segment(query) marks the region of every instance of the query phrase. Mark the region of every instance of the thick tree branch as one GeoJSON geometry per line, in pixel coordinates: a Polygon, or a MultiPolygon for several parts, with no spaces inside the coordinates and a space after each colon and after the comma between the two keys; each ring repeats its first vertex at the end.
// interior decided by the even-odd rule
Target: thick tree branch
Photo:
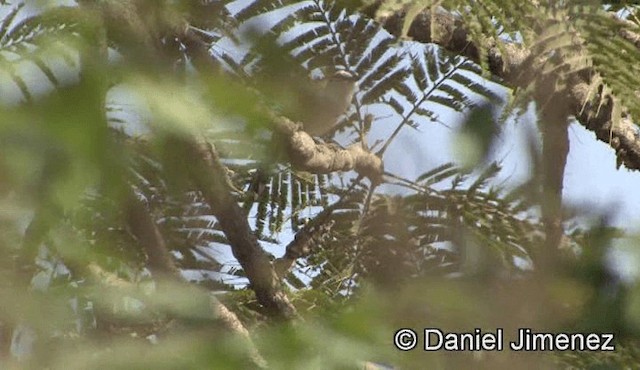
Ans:
{"type": "Polygon", "coordinates": [[[382,160],[374,154],[363,149],[360,143],[356,144],[344,149],[334,144],[317,144],[310,135],[301,129],[301,125],[295,123],[284,117],[274,117],[277,132],[283,136],[286,143],[288,154],[292,165],[298,169],[318,174],[354,170],[360,175],[368,178],[378,184],[384,172],[382,160]]]}
{"type": "Polygon", "coordinates": [[[205,143],[197,143],[185,140],[176,139],[175,146],[180,152],[190,176],[210,206],[229,242],[234,256],[239,262],[243,268],[260,304],[263,305],[269,315],[286,320],[290,320],[297,317],[296,309],[289,301],[282,287],[276,272],[268,256],[259,244],[248,223],[245,213],[233,197],[227,173],[214,149],[205,143]]]}
{"type": "MultiPolygon", "coordinates": [[[[233,253],[243,267],[260,303],[264,306],[269,314],[286,319],[291,319],[297,316],[296,311],[282,290],[271,262],[251,231],[244,213],[232,197],[228,179],[225,171],[213,149],[185,140],[177,139],[175,143],[190,174],[211,207],[231,245],[233,253]]],[[[101,15],[110,39],[117,43],[122,53],[131,61],[148,68],[160,66],[163,73],[171,67],[162,64],[163,43],[161,38],[168,35],[167,39],[179,39],[188,48],[187,53],[196,67],[200,69],[208,68],[210,72],[215,72],[215,65],[209,55],[207,45],[194,31],[185,18],[164,6],[167,4],[153,2],[119,1],[99,2],[83,0],[81,4],[101,15]]],[[[154,265],[160,274],[173,273],[174,267],[167,263],[172,260],[164,255],[162,242],[146,216],[135,207],[129,210],[129,221],[141,244],[148,249],[149,263],[154,265]]]]}
{"type": "MultiPolygon", "coordinates": [[[[512,88],[525,87],[531,80],[533,70],[528,62],[531,52],[517,43],[505,43],[501,51],[493,39],[487,38],[482,45],[475,45],[469,41],[469,35],[460,19],[445,11],[439,11],[432,15],[429,11],[424,11],[414,20],[409,29],[408,35],[417,41],[437,44],[453,53],[465,56],[480,64],[480,49],[486,50],[486,62],[492,75],[500,79],[503,84],[512,88]]],[[[640,170],[640,133],[630,117],[625,117],[626,108],[619,102],[610,100],[604,105],[585,103],[593,76],[598,76],[594,70],[587,73],[575,74],[569,79],[567,102],[571,108],[570,114],[582,125],[595,133],[598,139],[610,145],[616,152],[618,164],[634,170],[640,170]],[[618,111],[623,113],[623,118],[614,125],[615,115],[618,111]]],[[[406,15],[403,11],[381,18],[382,25],[390,34],[399,35],[406,15]]],[[[638,46],[640,37],[632,31],[622,31],[621,36],[638,46]]],[[[370,17],[375,16],[376,6],[365,10],[370,17]]]]}
{"type": "MultiPolygon", "coordinates": [[[[126,205],[127,221],[133,233],[148,257],[147,265],[152,274],[160,281],[174,281],[180,284],[185,282],[173,260],[162,236],[154,221],[143,203],[132,192],[128,195],[126,205]]],[[[209,293],[209,299],[213,317],[227,329],[239,335],[246,340],[250,348],[253,364],[260,368],[266,367],[266,363],[253,344],[247,330],[234,313],[229,310],[213,295],[209,293]]],[[[103,278],[101,280],[120,287],[125,286],[121,280],[102,273],[97,265],[89,266],[89,270],[95,276],[103,278]]]]}
{"type": "MultiPolygon", "coordinates": [[[[191,177],[196,183],[213,210],[231,244],[233,253],[243,267],[260,303],[265,307],[268,313],[274,316],[289,319],[297,316],[295,309],[281,289],[278,279],[269,259],[258,243],[249,226],[245,215],[231,196],[225,172],[213,150],[197,145],[186,140],[177,140],[178,151],[182,150],[182,158],[187,165],[191,177]]],[[[100,14],[110,39],[118,44],[121,51],[129,60],[145,67],[161,67],[160,71],[171,70],[160,62],[165,59],[160,57],[164,52],[162,36],[171,35],[166,39],[179,39],[187,48],[187,53],[196,67],[215,71],[215,65],[209,55],[207,46],[185,19],[162,4],[151,2],[120,1],[116,2],[99,2],[83,0],[82,5],[100,14]]],[[[133,208],[128,208],[129,223],[148,256],[150,265],[160,275],[176,275],[177,270],[172,261],[155,226],[144,209],[134,204],[133,208]]]]}
{"type": "Polygon", "coordinates": [[[617,161],[617,166],[624,165],[629,169],[636,170],[640,170],[640,137],[637,126],[632,120],[631,117],[623,115],[619,121],[614,124],[613,117],[616,109],[623,109],[625,108],[616,106],[621,104],[609,98],[601,105],[590,103],[585,104],[580,102],[585,101],[589,93],[590,85],[582,79],[576,79],[570,86],[572,94],[572,111],[577,112],[576,119],[589,130],[593,131],[598,139],[610,145],[616,151],[617,161]]]}

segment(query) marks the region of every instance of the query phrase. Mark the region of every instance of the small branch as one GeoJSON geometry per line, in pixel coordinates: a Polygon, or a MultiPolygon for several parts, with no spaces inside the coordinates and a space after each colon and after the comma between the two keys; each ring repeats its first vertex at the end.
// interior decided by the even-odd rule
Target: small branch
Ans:
{"type": "Polygon", "coordinates": [[[296,233],[294,240],[287,245],[284,256],[275,260],[274,265],[279,277],[282,278],[290,271],[296,259],[308,256],[329,234],[331,229],[335,222],[331,220],[331,216],[336,209],[345,202],[347,198],[351,195],[351,191],[362,181],[363,176],[358,176],[343,194],[338,201],[325,208],[303,227],[303,229],[296,233]]]}
{"type": "Polygon", "coordinates": [[[274,266],[279,277],[282,278],[290,271],[296,259],[304,257],[310,254],[329,234],[335,221],[329,219],[334,209],[335,204],[331,207],[327,207],[311,221],[305,225],[303,229],[296,233],[294,240],[287,245],[285,255],[279,258],[274,261],[274,266]]]}
{"type": "Polygon", "coordinates": [[[92,281],[108,287],[117,289],[121,290],[125,290],[136,291],[136,285],[131,282],[126,280],[119,277],[114,273],[105,270],[97,264],[91,261],[86,267],[78,268],[78,266],[73,266],[73,270],[77,270],[82,272],[84,276],[89,276],[92,281]]]}
{"type": "Polygon", "coordinates": [[[182,280],[181,275],[170,254],[163,237],[142,201],[130,190],[125,204],[126,214],[126,220],[133,234],[137,239],[148,259],[147,266],[155,278],[174,280],[182,280]]]}

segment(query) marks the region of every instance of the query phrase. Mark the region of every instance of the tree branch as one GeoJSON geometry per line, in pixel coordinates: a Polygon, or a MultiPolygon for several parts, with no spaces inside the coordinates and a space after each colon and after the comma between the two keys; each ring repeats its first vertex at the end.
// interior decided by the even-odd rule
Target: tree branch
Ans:
{"type": "MultiPolygon", "coordinates": [[[[160,281],[174,281],[180,283],[185,283],[169,252],[163,237],[145,206],[131,191],[127,198],[126,210],[128,223],[130,228],[148,257],[148,267],[152,274],[160,281]]],[[[246,340],[249,346],[253,364],[260,368],[266,367],[266,363],[255,347],[247,330],[234,313],[226,308],[213,294],[208,295],[213,317],[223,325],[226,329],[239,335],[246,340]]],[[[115,277],[103,274],[97,265],[89,266],[89,271],[100,280],[114,285],[118,287],[127,287],[126,283],[115,277]]]]}
{"type": "Polygon", "coordinates": [[[308,255],[328,236],[332,226],[334,225],[334,221],[330,220],[330,216],[341,202],[339,201],[331,206],[326,208],[304,226],[303,229],[297,232],[293,240],[287,245],[284,257],[279,258],[274,261],[274,266],[279,277],[282,278],[288,273],[297,259],[308,255]]]}
{"type": "Polygon", "coordinates": [[[298,169],[317,174],[329,173],[339,171],[349,171],[354,170],[360,175],[368,178],[374,183],[379,183],[384,172],[382,160],[374,154],[363,149],[360,142],[345,149],[333,144],[324,144],[316,143],[310,135],[302,130],[301,126],[284,117],[273,117],[277,132],[283,136],[286,142],[287,150],[292,165],[298,169]]]}
{"type": "Polygon", "coordinates": [[[159,279],[182,280],[179,270],[176,266],[160,232],[145,206],[131,190],[127,197],[125,205],[126,209],[126,220],[129,227],[141,246],[147,257],[147,266],[154,277],[159,279]]]}
{"type": "Polygon", "coordinates": [[[174,143],[186,166],[189,175],[203,195],[219,222],[222,229],[230,243],[233,255],[239,262],[243,268],[260,304],[264,307],[269,315],[290,321],[298,316],[295,307],[289,302],[269,257],[259,244],[248,223],[245,213],[233,197],[227,173],[214,149],[206,143],[200,143],[176,138],[174,143]]]}
{"type": "MultiPolygon", "coordinates": [[[[480,49],[486,50],[486,63],[493,76],[499,78],[504,85],[513,88],[525,87],[530,82],[533,71],[527,61],[531,55],[531,51],[515,43],[505,43],[500,51],[495,40],[487,38],[483,45],[476,45],[468,41],[469,34],[461,20],[450,13],[441,10],[432,15],[430,11],[424,11],[415,18],[407,34],[416,41],[427,43],[434,43],[453,53],[462,55],[480,64],[480,49]]],[[[624,114],[627,110],[621,103],[610,99],[604,105],[586,103],[591,82],[598,74],[593,70],[571,76],[566,90],[569,94],[567,101],[571,109],[570,114],[574,116],[579,123],[589,130],[594,132],[598,139],[610,145],[616,152],[618,165],[625,165],[628,169],[640,170],[640,134],[632,119],[624,114]],[[622,119],[613,124],[616,112],[623,112],[622,119]]],[[[381,18],[380,22],[387,31],[396,36],[400,35],[406,13],[400,11],[381,18]]],[[[620,36],[638,46],[640,37],[632,31],[624,30],[620,36]]],[[[374,6],[364,10],[367,15],[374,17],[378,7],[374,6]]]]}

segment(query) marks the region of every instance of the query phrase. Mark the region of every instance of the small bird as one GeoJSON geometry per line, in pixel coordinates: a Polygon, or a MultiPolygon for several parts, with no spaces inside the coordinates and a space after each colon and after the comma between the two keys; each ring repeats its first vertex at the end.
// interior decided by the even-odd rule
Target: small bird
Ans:
{"type": "Polygon", "coordinates": [[[302,122],[306,132],[313,136],[321,136],[327,133],[337,124],[338,118],[348,110],[354,93],[356,78],[352,73],[344,70],[338,70],[328,77],[320,80],[310,82],[309,86],[301,89],[297,98],[297,117],[291,117],[302,122]]]}
{"type": "Polygon", "coordinates": [[[338,118],[348,110],[354,93],[357,79],[353,73],[336,66],[319,67],[324,77],[319,79],[310,78],[309,71],[294,61],[280,53],[271,52],[266,54],[265,60],[258,70],[256,79],[259,83],[258,88],[275,111],[292,120],[303,124],[304,130],[312,136],[322,136],[330,131],[337,123],[338,118]]]}

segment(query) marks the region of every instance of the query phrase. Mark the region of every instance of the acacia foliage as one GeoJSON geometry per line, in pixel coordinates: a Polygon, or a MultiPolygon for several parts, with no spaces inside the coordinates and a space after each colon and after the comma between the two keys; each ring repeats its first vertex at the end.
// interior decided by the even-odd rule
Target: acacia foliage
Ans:
{"type": "MultiPolygon", "coordinates": [[[[540,326],[561,329],[613,331],[633,339],[633,306],[623,304],[628,287],[620,285],[604,266],[604,253],[613,234],[605,224],[567,236],[559,257],[566,265],[558,276],[531,278],[543,232],[535,214],[536,183],[513,190],[488,186],[500,167],[494,164],[471,171],[445,163],[414,179],[396,177],[389,162],[383,182],[404,188],[400,195],[384,194],[379,186],[347,174],[314,174],[292,167],[274,135],[273,114],[286,114],[279,103],[290,97],[300,76],[321,74],[329,67],[347,69],[358,78],[356,96],[337,127],[343,144],[355,144],[383,156],[402,130],[428,130],[445,108],[460,113],[500,107],[500,92],[484,80],[483,66],[431,44],[425,45],[395,38],[366,16],[340,3],[317,1],[290,2],[282,1],[225,2],[83,1],[76,7],[51,6],[31,11],[22,3],[4,4],[0,26],[0,65],[11,100],[2,110],[2,188],[3,230],[0,241],[3,252],[2,325],[14,339],[32,330],[38,344],[26,361],[33,366],[89,368],[106,364],[116,367],[146,366],[240,368],[251,355],[248,344],[234,341],[210,323],[208,294],[214,291],[255,335],[257,349],[274,368],[300,368],[357,366],[353,358],[393,362],[410,367],[426,362],[421,356],[400,356],[392,351],[389,338],[398,325],[421,327],[432,321],[445,328],[540,326]],[[215,149],[224,168],[225,189],[251,223],[251,233],[265,251],[281,255],[286,240],[321,223],[304,255],[298,255],[282,281],[295,309],[312,320],[298,329],[261,327],[272,320],[253,281],[247,286],[248,270],[229,260],[228,246],[232,243],[206,193],[183,169],[197,158],[185,158],[179,140],[196,136],[215,149]],[[130,219],[130,205],[140,203],[157,228],[177,268],[203,290],[192,291],[177,282],[167,283],[130,219]],[[367,114],[373,106],[388,112],[391,131],[381,144],[368,143],[368,134],[382,122],[367,114]],[[114,86],[123,87],[136,98],[127,105],[113,96],[114,86]],[[147,131],[132,134],[126,129],[142,121],[147,131]],[[602,288],[614,284],[617,294],[607,295],[602,288]],[[43,321],[42,306],[51,314],[43,321]]],[[[550,5],[517,13],[514,7],[471,2],[476,12],[462,13],[474,40],[520,32],[526,45],[552,60],[576,52],[566,42],[562,22],[534,37],[528,33],[540,26],[543,15],[566,10],[550,5]]],[[[608,54],[587,48],[594,56],[570,59],[571,64],[546,64],[542,71],[565,70],[566,75],[581,72],[586,60],[604,75],[590,100],[616,93],[632,108],[634,103],[607,65],[608,54]]],[[[607,32],[586,26],[587,19],[604,19],[592,5],[568,7],[571,20],[591,31],[585,35],[600,40],[607,32]]],[[[476,361],[471,356],[434,355],[426,360],[452,365],[476,361]]],[[[632,346],[615,360],[625,365],[635,361],[632,346]]],[[[481,366],[505,360],[489,355],[481,366]]],[[[531,101],[526,92],[514,99],[519,103],[531,101]]],[[[570,356],[561,360],[567,363],[583,361],[570,356]]],[[[475,139],[491,142],[491,135],[475,139]]],[[[545,356],[532,361],[552,361],[545,356]]]]}

